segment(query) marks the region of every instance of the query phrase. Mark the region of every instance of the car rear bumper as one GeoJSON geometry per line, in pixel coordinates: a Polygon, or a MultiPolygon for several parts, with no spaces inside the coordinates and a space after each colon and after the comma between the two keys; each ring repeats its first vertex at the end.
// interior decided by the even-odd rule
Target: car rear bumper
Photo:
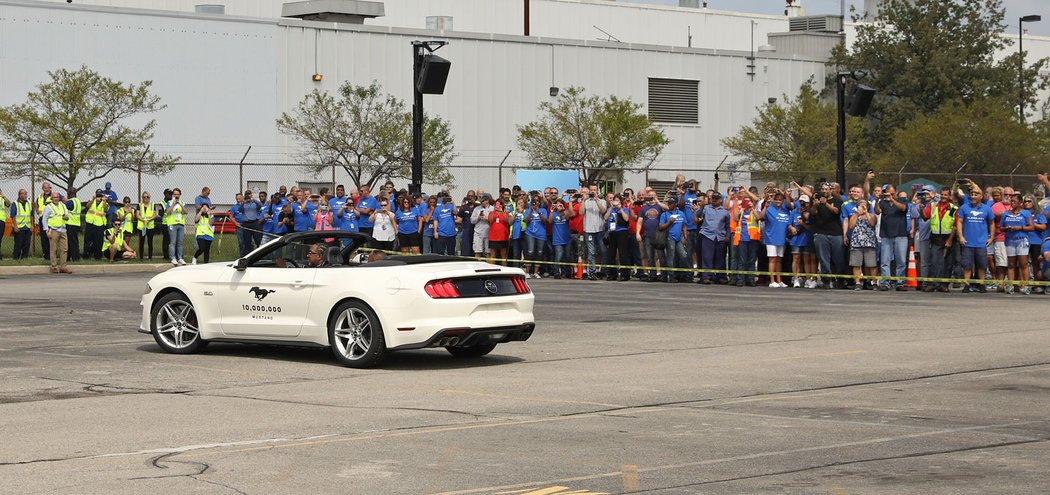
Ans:
{"type": "Polygon", "coordinates": [[[502,343],[514,341],[525,341],[530,338],[535,328],[535,322],[529,322],[518,325],[480,328],[460,327],[443,329],[437,332],[429,339],[423,342],[406,344],[390,348],[390,350],[397,350],[416,349],[432,347],[443,347],[449,345],[459,347],[490,343],[502,343]]]}

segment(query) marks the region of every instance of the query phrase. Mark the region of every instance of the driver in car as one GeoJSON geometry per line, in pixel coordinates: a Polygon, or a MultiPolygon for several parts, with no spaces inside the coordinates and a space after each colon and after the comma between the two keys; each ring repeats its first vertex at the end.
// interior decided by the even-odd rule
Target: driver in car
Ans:
{"type": "Polygon", "coordinates": [[[312,245],[307,255],[307,267],[316,268],[330,266],[326,258],[327,246],[323,243],[317,243],[312,245]]]}

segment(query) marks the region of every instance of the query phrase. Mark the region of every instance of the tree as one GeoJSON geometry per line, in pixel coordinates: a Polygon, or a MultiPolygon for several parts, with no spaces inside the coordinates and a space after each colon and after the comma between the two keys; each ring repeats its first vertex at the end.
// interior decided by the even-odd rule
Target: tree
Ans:
{"type": "MultiPolygon", "coordinates": [[[[725,138],[720,142],[730,151],[752,164],[752,171],[777,181],[800,180],[807,174],[823,174],[829,177],[834,175],[836,160],[836,132],[837,118],[835,105],[821,99],[811,80],[801,86],[798,96],[793,99],[784,96],[785,103],[768,103],[759,109],[759,114],[749,126],[743,128],[734,136],[725,138]]],[[[847,159],[853,168],[860,170],[866,168],[868,152],[863,141],[859,139],[864,126],[861,119],[847,118],[847,159]]]]}
{"type": "MultiPolygon", "coordinates": [[[[388,94],[383,94],[379,84],[375,82],[368,86],[358,86],[347,82],[340,87],[337,96],[316,90],[307,95],[291,113],[283,113],[277,121],[277,126],[280,131],[293,137],[305,147],[301,157],[307,170],[316,175],[328,169],[334,164],[341,166],[356,184],[372,187],[379,181],[387,179],[410,179],[413,147],[412,138],[412,116],[400,99],[388,94]]],[[[454,149],[454,140],[447,120],[425,116],[423,130],[423,165],[424,179],[427,183],[449,186],[454,185],[454,178],[446,168],[456,156],[454,149]]]]}
{"type": "Polygon", "coordinates": [[[68,192],[73,188],[79,189],[118,170],[137,171],[141,165],[143,174],[160,175],[171,171],[178,158],[149,151],[146,142],[152,139],[156,121],[152,119],[137,125],[126,124],[130,120],[165,109],[158,97],[150,93],[151,81],[144,81],[137,85],[111,80],[83,66],[75,71],[62,69],[48,73],[51,80],[37,86],[36,91],[30,92],[25,103],[0,108],[0,155],[5,161],[0,168],[8,177],[29,177],[35,167],[36,176],[62,187],[68,192]]]}
{"type": "MultiPolygon", "coordinates": [[[[996,60],[1014,42],[1002,36],[1005,12],[1001,0],[890,0],[882,4],[878,22],[858,24],[856,39],[849,49],[840,44],[833,52],[829,63],[833,70],[866,71],[870,75],[863,82],[880,91],[872,110],[880,121],[867,136],[879,146],[887,146],[896,129],[906,126],[913,118],[934,113],[946,102],[957,100],[967,103],[989,97],[1016,110],[1019,89],[1018,76],[1021,60],[1019,54],[1013,53],[996,60]]],[[[1040,75],[1048,60],[1041,59],[1024,67],[1023,80],[1027,90],[1026,109],[1035,106],[1037,91],[1048,88],[1048,78],[1040,75]]]]}
{"type": "Polygon", "coordinates": [[[918,117],[893,133],[892,146],[881,159],[883,164],[902,163],[907,160],[933,170],[953,172],[966,163],[964,174],[1008,173],[1016,168],[1019,174],[1035,175],[1041,162],[1040,137],[1034,128],[1022,124],[1007,104],[991,99],[982,99],[969,104],[961,100],[954,100],[944,103],[932,114],[918,117]]]}
{"type": "Polygon", "coordinates": [[[541,118],[518,128],[518,147],[526,152],[532,165],[547,169],[578,170],[584,184],[601,178],[612,180],[621,178],[623,170],[641,162],[650,166],[670,142],[661,129],[655,127],[645,114],[638,111],[643,105],[613,96],[605,98],[585,96],[582,88],[570,87],[553,102],[543,102],[539,107],[541,118]]]}

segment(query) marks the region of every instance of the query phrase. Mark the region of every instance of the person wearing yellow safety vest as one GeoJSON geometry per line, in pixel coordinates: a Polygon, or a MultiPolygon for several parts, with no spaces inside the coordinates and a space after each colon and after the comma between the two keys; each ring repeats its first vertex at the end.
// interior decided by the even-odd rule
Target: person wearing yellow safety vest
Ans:
{"type": "Polygon", "coordinates": [[[162,233],[161,252],[161,257],[168,257],[168,247],[171,241],[169,228],[172,215],[166,213],[167,205],[173,198],[173,194],[171,189],[165,189],[163,192],[163,200],[159,202],[159,206],[158,209],[161,217],[159,229],[162,233]]]}
{"type": "Polygon", "coordinates": [[[209,205],[203,204],[197,210],[194,221],[196,226],[195,235],[198,247],[190,263],[196,266],[198,257],[203,255],[204,263],[210,263],[210,250],[212,242],[214,239],[214,231],[210,223],[211,213],[209,205]]]}
{"type": "Polygon", "coordinates": [[[28,191],[24,189],[19,189],[17,200],[13,202],[10,212],[11,217],[14,222],[13,230],[14,244],[12,258],[17,260],[27,258],[30,254],[30,243],[32,234],[33,216],[33,208],[32,204],[28,199],[28,191]]]}
{"type": "Polygon", "coordinates": [[[81,259],[80,238],[82,219],[83,205],[81,201],[76,197],[77,191],[76,187],[71,187],[65,205],[69,215],[69,218],[66,223],[66,227],[68,242],[68,260],[75,263],[81,259]]]}
{"type": "Polygon", "coordinates": [[[106,217],[109,207],[108,201],[103,191],[99,189],[95,191],[95,196],[85,207],[83,256],[86,258],[92,258],[98,260],[102,259],[103,253],[103,234],[106,228],[106,217]]]}
{"type": "Polygon", "coordinates": [[[12,203],[4,197],[2,191],[0,191],[0,260],[2,260],[2,242],[6,232],[6,225],[9,208],[11,207],[12,203]]]}
{"type": "Polygon", "coordinates": [[[133,259],[137,258],[137,254],[127,242],[121,219],[115,216],[113,223],[113,227],[105,230],[102,247],[102,251],[108,258],[108,260],[111,264],[118,257],[123,260],[133,259]]]}
{"type": "Polygon", "coordinates": [[[49,183],[44,182],[41,187],[43,192],[35,199],[34,210],[36,217],[37,228],[40,239],[42,251],[42,256],[46,261],[49,257],[50,249],[49,240],[47,237],[43,222],[43,215],[45,207],[51,202],[52,196],[52,187],[49,183]]]}
{"type": "Polygon", "coordinates": [[[66,267],[68,252],[68,240],[66,226],[69,216],[67,209],[58,192],[54,191],[50,202],[44,208],[42,224],[50,243],[50,264],[52,273],[73,273],[66,267]]]}
{"type": "Polygon", "coordinates": [[[181,199],[181,190],[175,187],[172,192],[172,199],[165,204],[165,214],[168,221],[168,227],[170,239],[169,250],[169,255],[173,265],[186,265],[183,256],[183,247],[185,228],[185,220],[186,210],[185,205],[181,199]]]}
{"type": "MultiPolygon", "coordinates": [[[[930,221],[930,278],[950,278],[949,270],[953,264],[951,260],[957,258],[958,248],[952,249],[955,245],[955,238],[956,220],[958,208],[952,201],[951,187],[943,187],[940,192],[939,202],[927,205],[922,212],[923,219],[930,221]]],[[[935,290],[942,292],[949,292],[948,284],[941,282],[924,286],[923,292],[931,292],[935,290]]]]}
{"type": "Polygon", "coordinates": [[[117,218],[121,220],[124,239],[129,246],[134,245],[134,239],[136,232],[136,209],[134,208],[130,197],[126,196],[122,198],[121,207],[117,209],[115,214],[117,218]]]}
{"type": "Polygon", "coordinates": [[[135,213],[135,229],[139,235],[139,251],[144,258],[153,259],[153,238],[157,230],[158,204],[152,202],[150,193],[143,191],[139,206],[135,213]],[[148,257],[146,252],[147,247],[149,252],[148,257]]]}

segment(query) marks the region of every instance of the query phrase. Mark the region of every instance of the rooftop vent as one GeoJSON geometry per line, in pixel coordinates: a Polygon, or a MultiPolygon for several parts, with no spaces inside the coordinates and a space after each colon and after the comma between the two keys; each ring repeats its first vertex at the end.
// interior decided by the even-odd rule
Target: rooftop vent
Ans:
{"type": "Polygon", "coordinates": [[[380,17],[385,15],[384,6],[382,2],[359,0],[309,0],[297,2],[285,3],[282,7],[282,17],[290,17],[306,20],[358,24],[363,24],[365,19],[380,17]]]}
{"type": "Polygon", "coordinates": [[[225,6],[221,4],[200,4],[195,6],[195,12],[199,14],[225,14],[225,6]]]}
{"type": "Polygon", "coordinates": [[[789,19],[789,31],[795,32],[800,31],[809,31],[837,33],[842,32],[842,21],[840,17],[828,15],[820,15],[818,16],[806,16],[794,17],[789,19]]]}

